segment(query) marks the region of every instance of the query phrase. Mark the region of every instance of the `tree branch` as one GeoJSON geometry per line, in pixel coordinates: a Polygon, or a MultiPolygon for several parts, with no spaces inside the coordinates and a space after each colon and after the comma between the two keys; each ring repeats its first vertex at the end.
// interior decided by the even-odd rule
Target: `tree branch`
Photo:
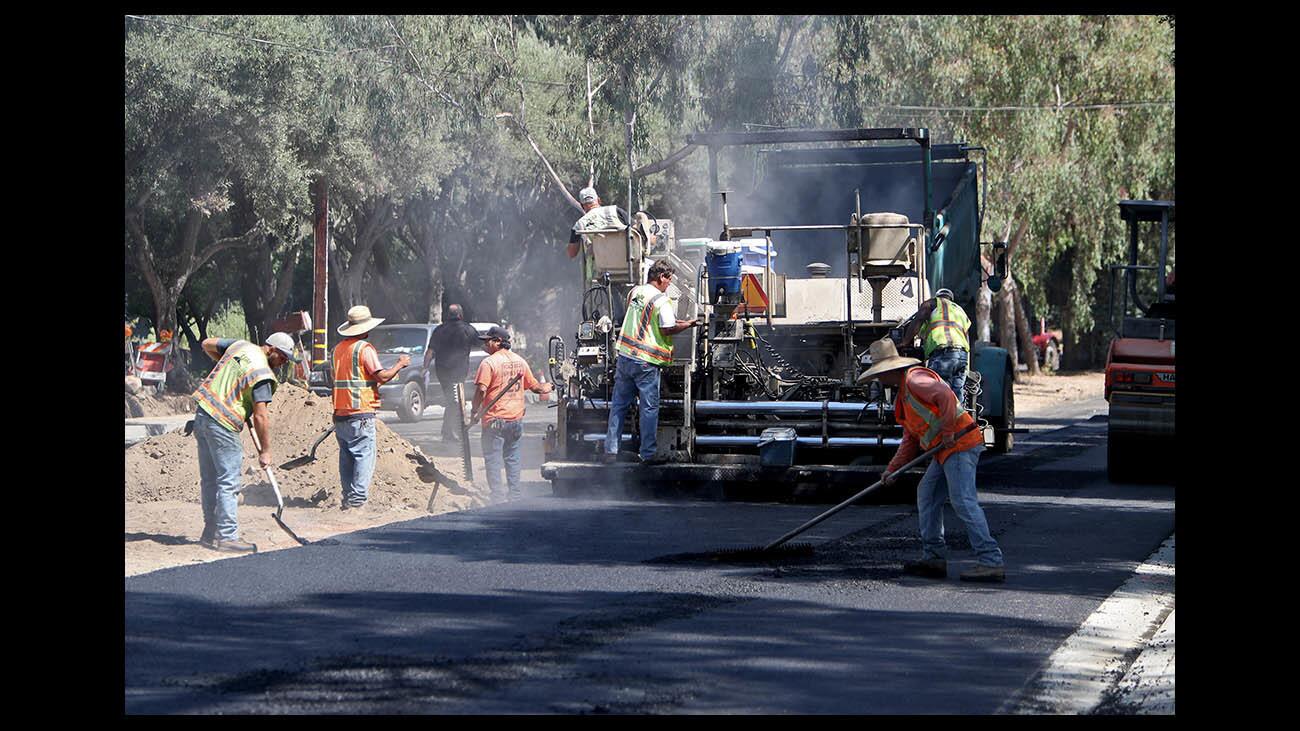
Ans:
{"type": "Polygon", "coordinates": [[[646,165],[633,171],[633,178],[641,178],[661,171],[669,167],[698,149],[697,145],[687,145],[682,148],[668,157],[658,162],[646,165]]]}

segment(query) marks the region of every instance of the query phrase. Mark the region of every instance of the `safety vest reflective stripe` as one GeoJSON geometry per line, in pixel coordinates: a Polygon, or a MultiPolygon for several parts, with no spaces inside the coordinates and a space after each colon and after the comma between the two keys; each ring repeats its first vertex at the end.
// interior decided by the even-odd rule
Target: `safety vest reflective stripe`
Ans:
{"type": "Polygon", "coordinates": [[[656,290],[653,286],[646,284],[638,287],[629,294],[627,312],[616,342],[616,349],[623,354],[658,365],[666,365],[672,362],[672,343],[661,333],[656,316],[656,309],[661,301],[666,298],[665,294],[656,290]],[[637,305],[638,294],[642,299],[644,305],[637,305]]]}
{"type": "Polygon", "coordinates": [[[924,420],[928,427],[925,433],[920,439],[922,444],[929,445],[938,437],[943,425],[938,416],[909,392],[905,391],[904,395],[910,408],[920,417],[924,420]]]}
{"type": "Polygon", "coordinates": [[[664,299],[666,295],[660,293],[651,298],[642,314],[638,324],[637,334],[636,336],[637,340],[644,341],[647,329],[650,325],[651,321],[655,314],[655,309],[657,304],[660,300],[664,299]]]}
{"type": "Polygon", "coordinates": [[[370,344],[364,340],[356,339],[350,342],[346,340],[336,346],[333,361],[335,375],[333,391],[333,404],[336,414],[360,413],[373,411],[378,403],[378,380],[366,378],[362,368],[361,359],[362,350],[370,344]]]}
{"type": "Polygon", "coordinates": [[[618,343],[629,348],[637,351],[649,356],[667,361],[670,361],[672,356],[671,351],[667,351],[655,345],[649,343],[636,341],[628,338],[620,333],[618,343]]]}
{"type": "Polygon", "coordinates": [[[580,231],[585,231],[615,229],[621,230],[627,228],[618,215],[617,206],[609,205],[595,208],[583,215],[579,220],[577,226],[580,231]]]}
{"type": "Polygon", "coordinates": [[[958,347],[969,352],[969,342],[967,334],[970,322],[964,311],[957,305],[944,298],[939,298],[927,322],[924,338],[924,351],[927,356],[935,349],[941,347],[958,347]]]}
{"type": "Polygon", "coordinates": [[[251,390],[256,383],[269,380],[272,384],[273,393],[277,381],[261,348],[247,341],[240,340],[229,346],[212,371],[192,395],[215,420],[234,431],[241,431],[252,405],[251,390]]]}
{"type": "MultiPolygon", "coordinates": [[[[955,420],[949,424],[943,423],[939,411],[910,392],[909,385],[918,375],[927,374],[938,381],[942,382],[938,374],[928,368],[918,367],[909,370],[901,383],[898,401],[896,405],[896,420],[910,434],[917,436],[921,449],[928,450],[940,445],[945,427],[955,433],[974,423],[970,413],[957,409],[955,420]]],[[[957,439],[953,446],[939,451],[935,458],[942,464],[952,453],[974,448],[983,444],[983,434],[978,428],[957,439]]],[[[946,397],[956,399],[951,390],[944,387],[943,392],[946,397]]]]}

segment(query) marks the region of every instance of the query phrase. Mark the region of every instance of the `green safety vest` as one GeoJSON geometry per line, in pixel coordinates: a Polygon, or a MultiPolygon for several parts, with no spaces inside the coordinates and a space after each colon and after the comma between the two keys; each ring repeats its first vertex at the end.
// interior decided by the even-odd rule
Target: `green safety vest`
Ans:
{"type": "Polygon", "coordinates": [[[229,346],[212,371],[192,395],[198,406],[223,426],[235,432],[241,432],[253,408],[252,394],[254,385],[264,380],[271,380],[273,394],[278,382],[261,347],[245,340],[238,340],[229,346]]]}
{"type": "MultiPolygon", "coordinates": [[[[621,231],[628,227],[619,218],[616,206],[610,205],[597,207],[586,213],[579,219],[576,225],[580,232],[615,229],[621,231]]],[[[583,279],[584,285],[594,280],[596,276],[594,257],[584,245],[582,259],[583,279]]]]}
{"type": "Polygon", "coordinates": [[[970,326],[970,320],[962,308],[944,297],[938,297],[926,325],[922,338],[924,354],[928,358],[936,348],[957,347],[968,352],[970,350],[967,332],[970,326]]]}
{"type": "Polygon", "coordinates": [[[616,342],[616,349],[619,353],[657,365],[669,365],[672,360],[672,338],[662,333],[655,311],[660,301],[668,297],[650,284],[643,284],[634,289],[629,297],[628,308],[616,342]]]}

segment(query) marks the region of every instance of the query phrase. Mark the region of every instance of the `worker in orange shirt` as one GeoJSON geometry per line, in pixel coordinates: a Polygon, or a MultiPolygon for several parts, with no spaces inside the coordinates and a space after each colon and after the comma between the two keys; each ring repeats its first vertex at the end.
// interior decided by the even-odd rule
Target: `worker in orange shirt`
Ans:
{"type": "Polygon", "coordinates": [[[872,366],[857,379],[861,383],[877,379],[897,394],[894,406],[895,419],[904,429],[904,437],[881,480],[888,485],[896,479],[896,471],[923,451],[940,445],[944,447],[929,465],[917,489],[917,502],[922,550],[921,560],[904,562],[905,573],[933,578],[947,578],[947,567],[943,520],[945,496],[966,528],[970,543],[977,556],[977,565],[959,576],[966,581],[1000,582],[1006,580],[1002,552],[990,533],[986,518],[977,498],[975,478],[979,455],[984,448],[982,431],[977,428],[957,438],[957,433],[974,423],[970,414],[961,409],[953,391],[942,377],[913,358],[900,357],[892,340],[884,337],[868,347],[872,366]]]}
{"type": "Polygon", "coordinates": [[[491,409],[481,414],[482,428],[481,443],[491,496],[494,501],[515,500],[522,496],[519,488],[520,470],[520,442],[523,432],[523,419],[525,412],[524,389],[540,394],[548,394],[552,389],[551,384],[538,382],[526,361],[512,352],[509,332],[500,326],[494,326],[478,339],[485,341],[484,349],[489,355],[479,365],[475,378],[476,388],[472,403],[472,414],[478,414],[485,403],[491,403],[517,375],[522,375],[521,380],[493,404],[491,409]],[[500,472],[504,467],[506,474],[507,490],[503,496],[500,472]]]}

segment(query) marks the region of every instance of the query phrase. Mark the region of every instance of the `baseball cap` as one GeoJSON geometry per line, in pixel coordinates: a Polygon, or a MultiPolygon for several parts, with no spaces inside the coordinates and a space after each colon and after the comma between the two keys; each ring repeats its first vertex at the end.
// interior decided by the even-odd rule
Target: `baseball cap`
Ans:
{"type": "Polygon", "coordinates": [[[486,334],[478,336],[480,340],[484,340],[499,339],[506,342],[510,342],[510,334],[505,328],[493,325],[495,326],[490,327],[486,334]]]}
{"type": "Polygon", "coordinates": [[[584,204],[594,202],[599,199],[596,190],[592,187],[586,187],[579,191],[578,198],[579,202],[584,204]]]}
{"type": "Polygon", "coordinates": [[[300,361],[294,354],[294,343],[291,337],[287,333],[281,332],[272,333],[264,343],[276,349],[290,361],[296,363],[300,361]]]}

